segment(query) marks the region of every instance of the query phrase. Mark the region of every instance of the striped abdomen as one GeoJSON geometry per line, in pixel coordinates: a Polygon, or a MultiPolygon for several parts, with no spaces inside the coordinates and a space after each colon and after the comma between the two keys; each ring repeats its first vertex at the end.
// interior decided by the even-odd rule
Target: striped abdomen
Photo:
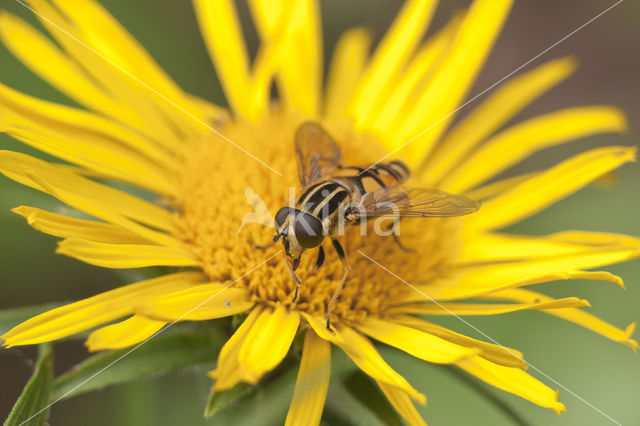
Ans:
{"type": "Polygon", "coordinates": [[[331,235],[340,221],[340,215],[345,213],[351,203],[357,204],[365,194],[381,188],[397,186],[410,178],[409,169],[400,161],[376,164],[367,169],[366,167],[344,167],[335,175],[313,183],[304,190],[296,205],[297,209],[310,214],[322,221],[326,235],[331,235]]]}
{"type": "Polygon", "coordinates": [[[366,167],[346,167],[344,171],[350,171],[351,173],[346,175],[347,179],[354,185],[360,196],[368,192],[372,192],[385,187],[393,187],[401,184],[409,180],[410,174],[408,167],[403,163],[399,161],[393,161],[388,163],[381,163],[366,167]]]}

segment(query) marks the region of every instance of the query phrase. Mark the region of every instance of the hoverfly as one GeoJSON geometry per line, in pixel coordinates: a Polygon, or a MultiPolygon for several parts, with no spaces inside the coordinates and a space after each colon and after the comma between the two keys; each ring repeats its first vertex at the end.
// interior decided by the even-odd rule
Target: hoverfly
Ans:
{"type": "MultiPolygon", "coordinates": [[[[355,225],[371,218],[391,218],[394,227],[401,218],[449,217],[465,215],[478,211],[479,203],[466,197],[433,189],[413,188],[402,186],[410,177],[409,169],[403,162],[397,161],[378,163],[366,167],[344,166],[340,149],[332,137],[317,122],[304,122],[298,129],[295,136],[295,150],[298,166],[298,172],[302,194],[293,207],[282,207],[275,216],[275,227],[277,232],[270,245],[257,247],[265,248],[275,244],[281,237],[285,254],[285,263],[292,277],[297,284],[293,300],[297,299],[301,280],[294,274],[299,265],[301,256],[305,250],[318,248],[315,269],[321,267],[326,256],[322,244],[325,237],[330,238],[333,246],[343,265],[344,273],[327,307],[327,329],[330,329],[331,310],[347,279],[350,269],[344,250],[337,238],[342,225],[355,225]]],[[[397,243],[402,246],[393,232],[397,243]]]]}

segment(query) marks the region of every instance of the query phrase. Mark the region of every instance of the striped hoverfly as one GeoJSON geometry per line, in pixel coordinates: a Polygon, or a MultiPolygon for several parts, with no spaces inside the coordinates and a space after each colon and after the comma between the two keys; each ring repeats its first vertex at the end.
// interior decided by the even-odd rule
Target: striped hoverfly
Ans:
{"type": "MultiPolygon", "coordinates": [[[[377,163],[364,167],[344,166],[341,152],[337,144],[321,125],[315,122],[304,122],[298,129],[295,136],[295,151],[297,159],[299,179],[302,193],[293,207],[283,207],[276,213],[274,222],[277,233],[269,245],[256,247],[263,248],[272,247],[281,237],[285,255],[284,261],[296,285],[293,303],[297,300],[301,280],[295,274],[304,251],[317,248],[316,270],[324,264],[325,254],[322,244],[325,238],[330,238],[333,246],[343,265],[344,273],[327,307],[327,318],[326,327],[330,330],[331,309],[347,279],[350,269],[344,249],[337,238],[345,225],[356,225],[372,218],[390,218],[394,228],[402,218],[452,217],[474,213],[479,207],[479,203],[466,197],[433,189],[405,187],[401,185],[411,177],[408,167],[400,161],[377,163]]],[[[408,250],[401,245],[396,233],[391,233],[401,249],[408,250]]]]}

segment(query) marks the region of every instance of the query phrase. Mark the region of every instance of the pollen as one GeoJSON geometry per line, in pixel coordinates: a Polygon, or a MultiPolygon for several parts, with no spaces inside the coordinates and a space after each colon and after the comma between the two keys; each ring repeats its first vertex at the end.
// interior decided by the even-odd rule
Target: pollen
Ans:
{"type": "MultiPolygon", "coordinates": [[[[306,250],[297,273],[302,282],[298,299],[292,302],[296,285],[286,268],[280,242],[265,251],[254,246],[268,244],[276,233],[274,227],[251,222],[241,227],[243,217],[254,210],[245,196],[247,186],[262,200],[272,215],[281,207],[289,204],[289,199],[300,194],[294,150],[294,134],[303,119],[281,113],[276,113],[257,123],[228,122],[221,132],[255,157],[250,156],[214,135],[189,152],[184,162],[176,208],[181,212],[181,233],[178,237],[191,247],[202,263],[202,268],[211,280],[247,288],[254,303],[273,306],[281,304],[291,309],[322,316],[326,315],[326,308],[343,274],[343,267],[328,238],[322,243],[327,254],[325,265],[314,271],[317,249],[306,250]]],[[[391,236],[378,236],[372,223],[363,228],[355,225],[339,238],[346,251],[351,270],[344,288],[333,309],[332,322],[356,322],[368,316],[384,317],[387,309],[406,301],[406,294],[415,291],[401,281],[392,277],[390,271],[413,284],[425,284],[447,273],[447,266],[456,258],[460,244],[457,219],[432,219],[403,220],[399,229],[399,238],[412,252],[403,251],[391,236]],[[374,265],[361,252],[384,265],[388,271],[374,265]]],[[[372,136],[354,133],[349,122],[323,124],[342,148],[346,165],[367,165],[381,158],[385,151],[372,136]]]]}

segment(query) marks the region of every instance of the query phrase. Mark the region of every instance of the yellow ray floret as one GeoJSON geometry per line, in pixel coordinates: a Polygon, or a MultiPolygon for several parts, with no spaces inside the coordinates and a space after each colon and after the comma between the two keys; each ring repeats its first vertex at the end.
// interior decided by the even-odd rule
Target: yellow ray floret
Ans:
{"type": "Polygon", "coordinates": [[[111,325],[109,325],[101,328],[91,333],[85,343],[89,351],[93,352],[102,350],[117,349],[135,345],[149,338],[159,331],[167,322],[161,321],[151,320],[143,316],[135,315],[125,320],[111,325]]]}
{"type": "Polygon", "coordinates": [[[154,296],[177,291],[202,282],[203,277],[200,273],[190,272],[182,272],[168,275],[125,286],[73,303],[51,310],[25,321],[2,336],[6,346],[10,346],[39,343],[59,339],[94,327],[131,314],[135,306],[154,296]]]}
{"type": "Polygon", "coordinates": [[[384,320],[379,320],[371,318],[358,325],[359,330],[375,339],[404,351],[416,357],[429,362],[446,364],[455,362],[461,359],[475,355],[479,350],[453,343],[429,333],[414,328],[392,323],[392,322],[384,320]]]}
{"type": "Polygon", "coordinates": [[[360,80],[366,62],[371,41],[371,36],[364,28],[356,28],[345,32],[340,38],[335,48],[327,80],[327,85],[325,98],[324,115],[325,119],[330,120],[345,117],[349,101],[360,80]]]}
{"type": "Polygon", "coordinates": [[[636,159],[636,148],[617,146],[590,150],[569,159],[526,181],[507,192],[490,200],[483,205],[481,214],[471,216],[465,225],[472,228],[489,229],[503,227],[523,219],[543,209],[554,202],[576,191],[600,176],[616,168],[625,163],[636,159]]]}
{"type": "Polygon", "coordinates": [[[28,206],[21,206],[16,208],[12,209],[13,212],[25,217],[30,225],[41,232],[63,238],[88,239],[92,241],[115,244],[142,244],[150,242],[139,236],[116,225],[90,220],[74,218],[28,206]]]}
{"type": "Polygon", "coordinates": [[[498,87],[478,106],[448,132],[433,153],[420,167],[420,175],[425,181],[430,182],[438,181],[461,161],[469,155],[475,147],[536,98],[569,76],[576,69],[576,62],[572,57],[550,61],[521,75],[508,80],[498,87]]]}
{"type": "Polygon", "coordinates": [[[452,114],[466,94],[485,60],[504,22],[512,4],[512,0],[475,0],[465,17],[453,45],[426,86],[419,93],[411,111],[398,128],[395,137],[396,147],[415,137],[417,138],[402,149],[403,157],[413,164],[417,163],[433,149],[435,142],[446,128],[453,116],[452,114]]]}
{"type": "MultiPolygon", "coordinates": [[[[635,351],[638,347],[638,343],[630,337],[635,329],[635,323],[632,323],[623,330],[613,326],[589,313],[578,309],[562,309],[558,310],[548,310],[544,312],[575,323],[613,340],[631,346],[635,351]]],[[[545,302],[553,301],[553,299],[545,295],[525,289],[510,289],[495,293],[489,297],[492,299],[512,300],[520,302],[531,303],[532,301],[545,302]]]]}
{"type": "Polygon", "coordinates": [[[56,253],[63,254],[94,265],[117,269],[146,267],[151,266],[198,266],[200,263],[190,251],[176,246],[165,246],[134,244],[114,244],[93,242],[81,239],[66,239],[59,243],[56,253]]]}
{"type": "Polygon", "coordinates": [[[318,4],[310,0],[301,0],[287,3],[285,7],[281,2],[270,0],[251,0],[249,4],[264,45],[278,44],[272,48],[278,51],[277,62],[274,66],[280,78],[277,79],[281,91],[280,96],[285,106],[293,110],[297,110],[308,116],[315,117],[318,111],[321,99],[320,92],[322,76],[322,40],[320,29],[318,4]]]}
{"type": "Polygon", "coordinates": [[[247,291],[244,289],[216,283],[212,283],[193,287],[185,290],[156,297],[136,307],[136,312],[153,319],[168,321],[189,320],[199,321],[225,317],[245,312],[253,307],[254,303],[250,301],[247,291]]]}
{"type": "Polygon", "coordinates": [[[488,304],[466,303],[415,303],[399,305],[394,311],[415,314],[440,315],[458,315],[462,316],[477,315],[495,315],[516,312],[526,310],[542,310],[559,309],[579,307],[587,307],[591,306],[588,301],[574,297],[565,298],[543,302],[512,304],[488,304]]]}
{"type": "Polygon", "coordinates": [[[498,365],[479,357],[474,358],[462,360],[456,364],[468,373],[473,375],[490,384],[505,391],[513,393],[543,407],[550,408],[559,414],[567,410],[562,403],[558,402],[558,393],[554,391],[521,369],[502,366],[498,365]]]}
{"type": "Polygon", "coordinates": [[[407,65],[405,70],[397,77],[396,81],[382,96],[378,106],[368,117],[367,121],[362,123],[362,127],[379,136],[382,143],[392,151],[395,147],[393,143],[395,130],[414,106],[415,94],[427,83],[431,73],[436,69],[439,62],[443,59],[454,40],[461,22],[461,17],[454,17],[444,28],[427,40],[424,44],[416,53],[412,61],[407,65]]]}
{"type": "Polygon", "coordinates": [[[406,315],[399,315],[389,319],[394,323],[417,329],[462,346],[473,348],[478,350],[477,355],[498,364],[513,367],[525,367],[523,356],[520,352],[514,349],[489,343],[468,337],[452,331],[414,316],[406,315]]]}
{"type": "Polygon", "coordinates": [[[372,343],[365,337],[349,328],[345,327],[338,331],[332,332],[326,330],[325,319],[314,317],[302,312],[302,314],[317,334],[324,339],[328,340],[342,348],[344,352],[348,355],[357,366],[376,380],[383,382],[402,390],[407,393],[410,397],[424,405],[426,402],[424,395],[415,390],[405,379],[391,368],[382,358],[372,343]]]}
{"type": "Polygon", "coordinates": [[[376,50],[359,84],[349,107],[349,115],[355,118],[357,127],[367,121],[370,114],[374,112],[378,102],[383,99],[387,88],[396,76],[398,72],[410,56],[422,37],[428,26],[437,2],[432,0],[411,0],[405,3],[392,25],[376,50]]]}
{"type": "Polygon", "coordinates": [[[397,388],[380,381],[376,381],[386,397],[392,405],[410,426],[426,426],[426,424],[415,407],[413,403],[407,394],[397,388]]]}
{"type": "Polygon", "coordinates": [[[238,361],[254,374],[261,375],[277,366],[287,354],[297,331],[300,320],[299,313],[295,311],[287,311],[283,306],[278,306],[272,311],[267,309],[260,314],[247,336],[246,340],[238,354],[238,361]]]}
{"type": "Polygon", "coordinates": [[[567,142],[594,134],[610,132],[621,132],[626,130],[627,124],[625,117],[618,109],[609,107],[588,106],[563,110],[539,116],[520,123],[497,134],[475,151],[473,155],[460,163],[438,186],[455,193],[464,191],[496,175],[541,149],[567,142]]]}
{"type": "Polygon", "coordinates": [[[329,342],[319,337],[310,329],[305,333],[305,337],[301,360],[293,397],[286,417],[285,426],[303,426],[311,424],[319,424],[328,390],[331,370],[331,346],[329,342]]]}

